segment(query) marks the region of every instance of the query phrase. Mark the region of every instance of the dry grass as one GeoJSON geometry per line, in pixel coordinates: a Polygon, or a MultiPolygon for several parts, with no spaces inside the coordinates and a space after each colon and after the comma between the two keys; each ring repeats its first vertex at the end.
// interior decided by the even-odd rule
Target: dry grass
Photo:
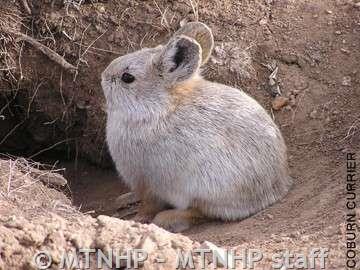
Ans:
{"type": "Polygon", "coordinates": [[[75,9],[79,10],[81,5],[84,1],[85,0],[63,0],[63,3],[65,7],[67,15],[68,13],[69,15],[69,9],[70,7],[74,7],[75,9]]]}
{"type": "Polygon", "coordinates": [[[347,130],[346,135],[341,141],[343,141],[347,139],[351,138],[358,133],[359,133],[360,129],[360,117],[359,119],[355,119],[355,120],[347,130]]]}
{"type": "Polygon", "coordinates": [[[8,35],[4,33],[0,33],[0,72],[5,72],[8,76],[16,81],[15,75],[13,73],[16,69],[17,68],[16,63],[16,61],[13,56],[9,51],[8,46],[8,44],[13,42],[13,39],[8,35]]]}
{"type": "Polygon", "coordinates": [[[67,183],[65,179],[59,174],[61,170],[22,158],[17,158],[9,156],[1,156],[8,159],[0,159],[0,212],[0,216],[6,215],[6,212],[16,209],[26,215],[35,216],[41,212],[52,212],[67,216],[70,216],[77,211],[72,207],[69,199],[63,193],[49,187],[60,186],[65,187],[67,183]],[[7,207],[1,207],[3,204],[7,207]]]}
{"type": "Polygon", "coordinates": [[[18,81],[15,74],[17,69],[18,62],[17,55],[21,48],[21,45],[17,44],[14,37],[7,31],[10,30],[16,31],[22,27],[23,28],[29,30],[27,26],[22,23],[24,16],[20,13],[15,10],[8,10],[0,8],[0,14],[1,12],[0,21],[0,77],[2,72],[5,80],[16,82],[18,81]]]}
{"type": "Polygon", "coordinates": [[[189,3],[192,9],[193,15],[194,13],[195,21],[199,21],[199,5],[198,1],[193,0],[189,0],[189,3]]]}
{"type": "Polygon", "coordinates": [[[153,1],[156,8],[159,12],[161,16],[161,20],[160,22],[161,26],[167,30],[169,32],[171,32],[171,26],[173,22],[175,14],[168,20],[167,14],[169,9],[168,10],[168,6],[166,7],[162,10],[156,1],[155,0],[153,1]]]}

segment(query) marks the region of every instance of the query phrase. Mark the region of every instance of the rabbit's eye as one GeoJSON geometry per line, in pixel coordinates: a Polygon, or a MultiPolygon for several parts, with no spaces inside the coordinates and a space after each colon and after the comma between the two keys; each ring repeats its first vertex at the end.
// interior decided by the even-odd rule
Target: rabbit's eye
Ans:
{"type": "Polygon", "coordinates": [[[124,74],[123,72],[121,79],[123,82],[128,83],[128,84],[133,82],[135,79],[136,78],[132,75],[126,72],[124,74]]]}

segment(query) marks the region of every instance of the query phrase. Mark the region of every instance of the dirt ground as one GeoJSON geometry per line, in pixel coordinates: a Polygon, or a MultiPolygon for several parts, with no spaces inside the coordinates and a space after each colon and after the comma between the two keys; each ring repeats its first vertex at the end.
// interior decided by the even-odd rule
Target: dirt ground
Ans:
{"type": "MultiPolygon", "coordinates": [[[[80,210],[96,216],[100,214],[117,215],[115,197],[126,191],[114,172],[104,139],[105,114],[104,99],[100,85],[100,74],[111,60],[118,56],[143,47],[150,47],[166,41],[179,26],[181,21],[201,20],[212,28],[216,43],[214,54],[203,73],[207,79],[239,87],[259,101],[273,116],[284,136],[288,146],[290,169],[296,184],[286,198],[254,216],[239,222],[212,222],[195,227],[184,234],[191,239],[200,243],[206,240],[223,247],[234,247],[239,250],[249,247],[257,248],[270,255],[287,248],[295,252],[304,252],[314,247],[322,247],[331,249],[327,269],[345,269],[344,234],[346,182],[346,154],[352,152],[360,155],[360,2],[356,0],[317,1],[313,0],[215,1],[86,1],[78,7],[73,0],[67,6],[60,1],[27,1],[32,14],[28,14],[21,1],[0,1],[0,152],[19,155],[53,163],[54,158],[68,169],[65,175],[69,179],[70,191],[66,191],[80,210]],[[19,38],[18,32],[27,34],[53,50],[77,68],[76,74],[59,66],[33,46],[19,38]],[[269,77],[274,66],[278,67],[277,81],[283,96],[289,98],[289,103],[278,111],[272,110],[272,89],[269,85],[269,77]]],[[[271,269],[265,259],[258,269],[271,269]]]]}

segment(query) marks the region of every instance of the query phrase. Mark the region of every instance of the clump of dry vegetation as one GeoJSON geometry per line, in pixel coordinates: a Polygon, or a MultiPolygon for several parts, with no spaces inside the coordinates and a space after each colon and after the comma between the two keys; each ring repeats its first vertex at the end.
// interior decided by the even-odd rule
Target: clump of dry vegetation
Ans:
{"type": "Polygon", "coordinates": [[[7,216],[9,212],[15,209],[22,215],[31,216],[49,212],[63,214],[73,214],[75,210],[70,206],[72,202],[62,193],[55,188],[66,188],[67,182],[60,173],[59,169],[50,168],[37,162],[32,162],[23,158],[18,158],[8,157],[8,159],[0,159],[0,216],[7,216]]]}

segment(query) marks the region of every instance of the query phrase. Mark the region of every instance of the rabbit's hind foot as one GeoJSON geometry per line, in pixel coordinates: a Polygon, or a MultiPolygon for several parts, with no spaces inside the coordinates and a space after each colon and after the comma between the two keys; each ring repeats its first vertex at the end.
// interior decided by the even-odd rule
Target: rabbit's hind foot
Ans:
{"type": "Polygon", "coordinates": [[[189,209],[184,209],[186,210],[176,209],[166,210],[161,212],[156,215],[152,222],[158,226],[163,228],[168,231],[176,233],[184,231],[188,229],[194,225],[202,223],[206,221],[207,219],[200,211],[194,208],[189,209]]]}

